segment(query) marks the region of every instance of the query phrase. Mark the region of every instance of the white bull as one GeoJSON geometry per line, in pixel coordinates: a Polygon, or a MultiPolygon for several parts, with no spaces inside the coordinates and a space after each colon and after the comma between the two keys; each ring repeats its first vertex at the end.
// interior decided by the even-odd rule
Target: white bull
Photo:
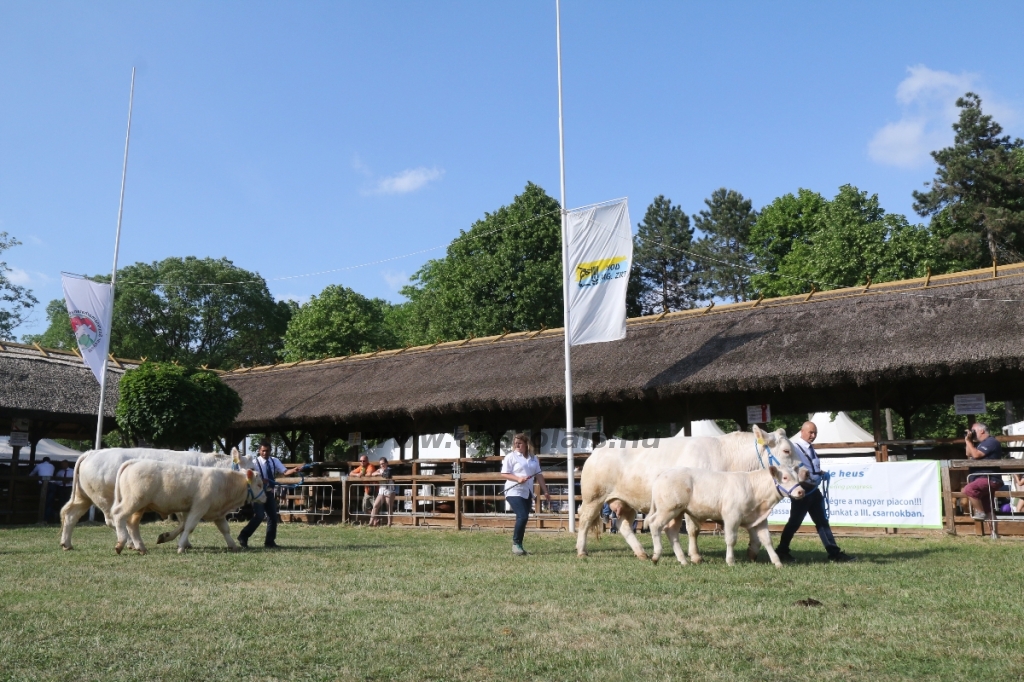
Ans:
{"type": "Polygon", "coordinates": [[[755,560],[762,543],[775,567],[783,566],[771,543],[767,519],[774,506],[786,495],[798,500],[805,495],[793,471],[771,465],[768,469],[751,472],[724,472],[690,468],[671,469],[663,472],[656,478],[652,489],[649,514],[645,519],[645,526],[649,526],[654,546],[652,561],[656,564],[662,553],[661,533],[664,529],[671,540],[674,553],[681,564],[687,564],[679,539],[679,522],[685,514],[691,561],[698,564],[701,560],[697,545],[701,521],[722,522],[726,546],[726,563],[731,566],[735,564],[734,553],[738,529],[741,525],[750,532],[749,560],[755,560]]]}
{"type": "Polygon", "coordinates": [[[112,513],[118,539],[115,549],[119,555],[130,537],[140,554],[147,553],[138,528],[143,512],[152,511],[166,516],[175,513],[184,514],[177,552],[182,554],[189,545],[189,535],[201,520],[212,521],[222,533],[230,551],[240,551],[239,547],[231,535],[226,515],[244,504],[248,499],[257,500],[264,496],[263,481],[250,470],[245,471],[186,465],[156,460],[131,460],[120,465],[117,473],[112,513]]]}
{"type": "MultiPolygon", "coordinates": [[[[581,557],[586,555],[587,534],[598,522],[603,504],[609,503],[620,519],[619,531],[639,559],[647,560],[647,555],[631,528],[636,512],[648,512],[654,480],[663,471],[681,466],[720,471],[755,471],[769,465],[769,450],[783,467],[796,471],[800,462],[793,454],[793,447],[782,428],[772,432],[763,431],[755,425],[752,432],[736,432],[714,437],[679,437],[659,439],[653,447],[624,446],[624,441],[610,441],[596,448],[583,467],[581,477],[582,503],[579,512],[577,552],[581,557]]],[[[806,476],[806,470],[801,470],[801,476],[806,476]]]]}
{"type": "MultiPolygon", "coordinates": [[[[101,510],[108,526],[114,528],[111,511],[113,504],[115,482],[118,469],[125,462],[133,459],[167,461],[191,465],[227,469],[234,463],[231,457],[223,455],[142,448],[110,448],[88,451],[78,458],[75,467],[71,497],[61,511],[62,528],[60,546],[66,550],[72,550],[71,534],[79,519],[94,505],[101,510]]],[[[251,458],[241,457],[241,466],[246,469],[253,468],[251,458]]]]}

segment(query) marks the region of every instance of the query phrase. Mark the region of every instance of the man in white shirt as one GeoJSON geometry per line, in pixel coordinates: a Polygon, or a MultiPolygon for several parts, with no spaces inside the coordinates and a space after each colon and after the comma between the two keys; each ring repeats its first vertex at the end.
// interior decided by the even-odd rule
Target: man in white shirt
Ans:
{"type": "Polygon", "coordinates": [[[266,517],[267,523],[264,546],[268,548],[277,548],[276,539],[278,520],[278,507],[274,491],[277,475],[290,476],[303,469],[301,465],[288,470],[279,459],[271,455],[271,444],[268,440],[264,440],[260,443],[259,454],[254,463],[254,469],[261,477],[264,483],[264,488],[260,498],[252,502],[253,510],[253,517],[243,529],[238,537],[239,544],[243,547],[248,547],[248,540],[266,517]]]}
{"type": "MultiPolygon", "coordinates": [[[[42,461],[36,464],[29,475],[41,478],[38,484],[42,485],[44,481],[41,479],[52,479],[55,471],[55,468],[48,457],[44,457],[42,461]]],[[[45,522],[50,523],[53,517],[53,512],[52,510],[57,486],[55,482],[51,481],[48,486],[46,491],[45,516],[45,522]]]]}
{"type": "Polygon", "coordinates": [[[792,563],[796,560],[789,552],[790,542],[806,516],[810,514],[820,538],[828,554],[828,560],[835,562],[847,562],[856,560],[839,549],[831,530],[826,513],[824,497],[818,486],[827,474],[822,470],[819,457],[813,447],[813,443],[817,436],[817,427],[813,422],[808,421],[803,424],[799,435],[790,439],[795,453],[799,458],[802,466],[808,470],[808,478],[802,485],[807,493],[802,499],[792,499],[790,517],[782,533],[776,552],[782,562],[792,563]]]}

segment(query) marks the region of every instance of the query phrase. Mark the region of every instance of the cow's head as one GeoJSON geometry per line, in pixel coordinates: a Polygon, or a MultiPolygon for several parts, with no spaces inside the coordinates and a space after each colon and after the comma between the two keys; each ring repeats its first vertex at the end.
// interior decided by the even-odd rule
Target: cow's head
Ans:
{"type": "Polygon", "coordinates": [[[246,477],[248,489],[246,502],[257,502],[262,504],[266,502],[265,496],[264,483],[262,477],[255,475],[254,470],[248,469],[243,473],[246,477]]]}
{"type": "Polygon", "coordinates": [[[774,431],[765,431],[755,425],[751,428],[760,446],[769,448],[779,463],[794,470],[800,469],[801,465],[799,458],[795,456],[793,446],[786,435],[785,429],[781,428],[774,431]]]}
{"type": "MultiPolygon", "coordinates": [[[[803,480],[792,468],[783,466],[771,465],[768,469],[772,476],[780,492],[793,499],[800,499],[804,497],[806,492],[800,484],[803,480]]],[[[806,470],[801,470],[805,479],[806,477],[806,470]]]]}

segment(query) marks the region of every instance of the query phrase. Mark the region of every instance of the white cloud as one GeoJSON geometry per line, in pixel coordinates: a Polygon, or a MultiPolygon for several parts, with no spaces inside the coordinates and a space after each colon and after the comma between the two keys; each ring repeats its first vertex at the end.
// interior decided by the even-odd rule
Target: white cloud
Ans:
{"type": "Polygon", "coordinates": [[[398,292],[401,288],[409,283],[409,275],[403,271],[398,272],[389,270],[381,271],[381,274],[388,285],[393,291],[398,292]]]}
{"type": "Polygon", "coordinates": [[[437,167],[430,168],[424,167],[418,167],[404,170],[394,175],[379,179],[372,190],[366,193],[373,194],[405,194],[419,190],[431,182],[439,180],[444,174],[444,170],[437,167]]]}
{"type": "Polygon", "coordinates": [[[958,119],[959,113],[955,101],[967,91],[979,92],[983,99],[984,111],[1004,125],[1015,118],[1013,110],[996,102],[976,85],[980,78],[975,74],[965,73],[959,74],[931,69],[923,65],[908,67],[908,76],[897,86],[896,99],[902,110],[901,120],[887,124],[877,131],[868,145],[869,156],[878,163],[905,168],[914,168],[926,165],[931,161],[929,153],[950,144],[953,136],[951,124],[958,119]]]}
{"type": "Polygon", "coordinates": [[[10,282],[16,285],[25,286],[32,283],[32,277],[28,272],[20,268],[11,266],[6,273],[6,276],[10,282]]]}
{"type": "Polygon", "coordinates": [[[372,171],[362,160],[358,154],[354,154],[351,163],[352,168],[361,174],[368,177],[372,177],[372,171]]]}

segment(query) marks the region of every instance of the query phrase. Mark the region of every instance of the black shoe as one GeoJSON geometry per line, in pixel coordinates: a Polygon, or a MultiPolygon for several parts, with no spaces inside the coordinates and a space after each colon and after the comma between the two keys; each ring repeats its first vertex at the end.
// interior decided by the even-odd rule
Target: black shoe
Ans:
{"type": "Polygon", "coordinates": [[[856,561],[856,558],[845,553],[841,551],[839,552],[828,556],[828,561],[832,562],[841,563],[853,562],[856,561]]]}
{"type": "Polygon", "coordinates": [[[795,563],[796,560],[791,554],[788,550],[777,550],[777,555],[779,559],[783,563],[795,563]]]}
{"type": "Polygon", "coordinates": [[[239,545],[244,548],[248,548],[248,543],[247,539],[243,539],[240,535],[237,540],[239,545]]]}
{"type": "Polygon", "coordinates": [[[282,547],[274,542],[270,542],[272,543],[265,543],[264,547],[268,549],[278,549],[282,547]]]}

